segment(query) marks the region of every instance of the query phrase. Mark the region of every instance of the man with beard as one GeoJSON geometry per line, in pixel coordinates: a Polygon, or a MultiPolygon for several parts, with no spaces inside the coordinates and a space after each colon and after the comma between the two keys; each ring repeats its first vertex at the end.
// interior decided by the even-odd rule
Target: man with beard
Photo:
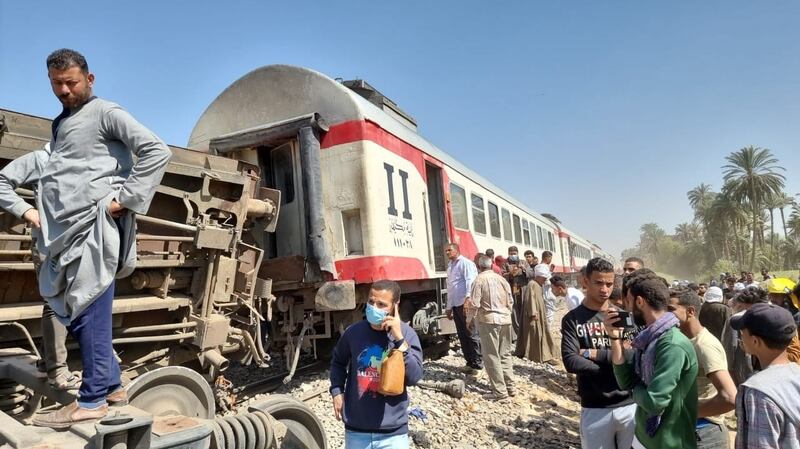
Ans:
{"type": "MultiPolygon", "coordinates": [[[[611,361],[610,340],[602,319],[610,307],[609,300],[614,284],[614,269],[611,263],[601,258],[593,258],[585,267],[586,296],[583,301],[563,317],[561,325],[562,340],[561,353],[566,371],[577,375],[578,393],[581,399],[580,435],[582,448],[605,449],[630,448],[633,440],[635,423],[634,416],[636,407],[629,391],[620,388],[615,377],[611,361]]],[[[554,290],[558,284],[553,281],[554,290]]]]}
{"type": "Polygon", "coordinates": [[[679,319],[681,332],[690,340],[696,352],[698,364],[697,388],[699,397],[698,410],[698,418],[696,426],[698,449],[727,449],[729,440],[723,414],[733,410],[735,403],[736,387],[728,371],[725,352],[719,340],[703,327],[698,318],[698,312],[701,307],[701,299],[693,292],[681,289],[670,291],[670,303],[669,310],[679,319]]]}
{"type": "MultiPolygon", "coordinates": [[[[65,326],[79,344],[83,369],[83,376],[77,400],[56,411],[33,418],[34,425],[65,429],[75,424],[100,419],[108,413],[108,404],[125,402],[127,396],[121,387],[120,370],[112,346],[112,309],[115,279],[127,276],[134,270],[136,261],[134,213],[146,213],[171,155],[169,148],[157,137],[116,104],[92,96],[94,78],[84,57],[74,50],[61,49],[49,54],[46,64],[52,90],[62,104],[64,111],[52,122],[52,138],[49,149],[30,153],[9,163],[0,174],[0,206],[31,224],[41,260],[38,272],[39,290],[56,320],[65,326]],[[24,183],[34,186],[37,207],[31,207],[13,191],[24,183]]],[[[48,346],[59,346],[49,341],[48,346]]]]}
{"type": "Polygon", "coordinates": [[[550,277],[550,272],[547,266],[543,264],[534,266],[534,279],[528,284],[523,298],[524,302],[522,320],[520,324],[520,334],[517,340],[515,355],[521,358],[526,358],[532,361],[541,363],[546,362],[553,365],[557,364],[555,343],[552,335],[549,330],[545,316],[545,308],[542,287],[550,277]]]}
{"type": "Polygon", "coordinates": [[[698,369],[697,360],[694,349],[689,341],[677,328],[678,320],[667,308],[669,303],[669,291],[662,280],[651,270],[641,269],[630,274],[627,283],[626,309],[630,311],[637,325],[647,325],[633,340],[634,358],[630,361],[626,358],[622,341],[622,329],[614,325],[621,319],[617,311],[608,311],[604,323],[610,339],[614,372],[619,385],[622,389],[631,389],[637,408],[634,448],[661,449],[674,449],[697,448],[697,443],[694,430],[697,416],[697,391],[696,380],[698,369]]]}

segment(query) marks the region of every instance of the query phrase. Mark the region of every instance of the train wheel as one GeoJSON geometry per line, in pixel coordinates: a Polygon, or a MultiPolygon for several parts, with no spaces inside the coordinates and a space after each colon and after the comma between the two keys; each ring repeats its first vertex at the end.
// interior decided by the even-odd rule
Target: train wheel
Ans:
{"type": "Polygon", "coordinates": [[[302,402],[290,396],[284,395],[273,395],[264,401],[250,406],[249,411],[262,411],[269,414],[276,420],[285,425],[287,430],[286,434],[278,446],[281,449],[327,449],[327,442],[323,426],[312,410],[302,402]]]}
{"type": "Polygon", "coordinates": [[[200,374],[187,368],[178,366],[161,367],[146,373],[133,380],[127,387],[128,396],[130,404],[156,416],[177,415],[207,419],[213,419],[215,415],[215,403],[212,389],[208,383],[200,374]]]}

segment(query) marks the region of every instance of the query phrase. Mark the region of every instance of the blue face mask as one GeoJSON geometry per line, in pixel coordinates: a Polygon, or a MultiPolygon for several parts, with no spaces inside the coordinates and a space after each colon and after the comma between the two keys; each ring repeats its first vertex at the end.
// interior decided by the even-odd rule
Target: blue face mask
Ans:
{"type": "Polygon", "coordinates": [[[388,314],[388,312],[377,308],[370,304],[366,304],[366,318],[369,323],[376,326],[381,325],[384,319],[388,314]]]}

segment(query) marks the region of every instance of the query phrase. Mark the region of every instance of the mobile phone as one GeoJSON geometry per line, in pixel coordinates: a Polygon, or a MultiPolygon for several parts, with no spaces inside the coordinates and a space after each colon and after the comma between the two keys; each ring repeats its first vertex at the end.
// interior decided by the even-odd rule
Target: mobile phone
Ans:
{"type": "Polygon", "coordinates": [[[613,324],[614,327],[627,328],[633,328],[635,327],[632,316],[629,311],[619,310],[618,313],[619,320],[613,324]]]}

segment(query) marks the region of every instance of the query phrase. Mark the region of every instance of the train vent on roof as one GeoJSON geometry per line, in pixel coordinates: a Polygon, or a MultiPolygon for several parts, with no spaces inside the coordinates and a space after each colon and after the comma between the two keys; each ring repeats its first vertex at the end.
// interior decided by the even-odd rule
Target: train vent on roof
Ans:
{"type": "Polygon", "coordinates": [[[384,95],[364,80],[357,79],[342,81],[343,85],[349,88],[370,102],[374,104],[399,122],[416,132],[417,130],[417,122],[413,117],[404,111],[393,101],[384,95]]]}

